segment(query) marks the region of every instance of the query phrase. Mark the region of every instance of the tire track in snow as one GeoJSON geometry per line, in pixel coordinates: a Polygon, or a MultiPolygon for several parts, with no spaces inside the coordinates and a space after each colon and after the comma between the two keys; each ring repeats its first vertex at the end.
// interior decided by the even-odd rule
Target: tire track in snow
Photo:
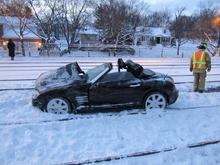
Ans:
{"type": "MultiPolygon", "coordinates": [[[[52,120],[43,120],[31,122],[31,121],[6,122],[0,123],[0,126],[6,126],[23,125],[41,124],[44,124],[56,122],[60,122],[76,120],[80,120],[93,119],[103,117],[119,117],[135,115],[147,115],[148,112],[144,110],[140,110],[139,112],[129,112],[129,109],[128,112],[123,114],[119,112],[123,112],[124,111],[116,112],[105,112],[109,114],[107,114],[101,113],[105,115],[100,116],[98,115],[94,112],[89,114],[90,113],[78,114],[71,116],[73,117],[68,117],[60,118],[52,120]]],[[[167,108],[163,111],[165,112],[178,111],[180,112],[184,110],[188,110],[197,109],[197,110],[207,108],[211,108],[220,107],[220,105],[213,105],[209,106],[201,106],[183,107],[184,108],[177,107],[167,108]]]]}
{"type": "MultiPolygon", "coordinates": [[[[140,157],[157,154],[159,153],[163,153],[173,151],[179,149],[178,147],[174,146],[172,146],[167,148],[161,149],[151,150],[147,150],[136,152],[131,153],[127,154],[123,154],[119,155],[109,156],[98,158],[91,159],[79,161],[74,161],[66,163],[62,163],[62,164],[63,165],[77,165],[92,164],[96,163],[107,162],[111,161],[118,160],[126,159],[136,157],[140,157]]],[[[184,148],[188,148],[190,149],[200,147],[204,147],[208,145],[212,145],[220,143],[220,139],[208,139],[210,140],[205,140],[198,142],[193,143],[185,145],[184,148]]],[[[61,165],[61,164],[55,164],[57,165],[61,165]]],[[[180,148],[181,150],[182,148],[182,147],[180,148]]]]}

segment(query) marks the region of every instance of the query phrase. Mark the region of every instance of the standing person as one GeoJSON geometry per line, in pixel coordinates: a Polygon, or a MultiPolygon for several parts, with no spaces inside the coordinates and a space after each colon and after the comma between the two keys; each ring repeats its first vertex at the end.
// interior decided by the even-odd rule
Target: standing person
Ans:
{"type": "Polygon", "coordinates": [[[190,67],[190,71],[192,72],[193,70],[194,80],[193,88],[195,92],[197,91],[201,93],[204,92],[205,87],[206,71],[206,69],[209,73],[211,70],[211,59],[208,53],[205,51],[207,47],[207,43],[203,42],[198,47],[199,50],[193,53],[191,60],[190,67]]]}
{"type": "Polygon", "coordinates": [[[8,43],[7,46],[7,47],[9,50],[9,55],[11,58],[11,60],[14,60],[15,52],[15,44],[14,43],[10,38],[8,43]]]}

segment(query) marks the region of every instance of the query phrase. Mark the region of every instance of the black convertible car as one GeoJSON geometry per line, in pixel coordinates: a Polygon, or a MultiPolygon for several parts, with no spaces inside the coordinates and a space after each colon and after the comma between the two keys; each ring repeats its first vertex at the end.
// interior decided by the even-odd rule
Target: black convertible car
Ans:
{"type": "Polygon", "coordinates": [[[166,106],[175,102],[178,96],[178,92],[171,77],[163,74],[154,72],[148,69],[145,69],[140,65],[130,60],[125,62],[121,59],[118,59],[118,72],[110,72],[113,67],[111,63],[105,63],[87,71],[86,73],[83,72],[77,62],[68,64],[53,71],[41,74],[36,81],[36,91],[32,99],[32,104],[38,107],[43,111],[61,114],[66,113],[76,113],[80,111],[88,111],[100,109],[113,108],[144,108],[147,110],[154,108],[160,108],[164,109],[166,106]]]}

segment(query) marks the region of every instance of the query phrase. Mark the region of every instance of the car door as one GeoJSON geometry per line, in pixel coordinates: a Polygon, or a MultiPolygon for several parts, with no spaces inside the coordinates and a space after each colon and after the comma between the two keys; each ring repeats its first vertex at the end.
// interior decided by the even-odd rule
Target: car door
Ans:
{"type": "Polygon", "coordinates": [[[120,73],[115,73],[115,75],[111,77],[102,79],[96,83],[91,86],[89,90],[89,99],[91,104],[94,105],[130,105],[137,104],[137,103],[140,99],[140,93],[143,92],[141,88],[141,84],[142,84],[141,80],[133,76],[130,72],[122,73],[118,72],[120,73]]]}

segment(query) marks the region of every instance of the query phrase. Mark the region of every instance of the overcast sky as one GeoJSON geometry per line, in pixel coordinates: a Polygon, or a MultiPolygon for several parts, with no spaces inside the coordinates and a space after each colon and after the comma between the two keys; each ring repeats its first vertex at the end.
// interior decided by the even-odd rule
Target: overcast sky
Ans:
{"type": "Polygon", "coordinates": [[[193,12],[197,9],[199,9],[199,6],[203,6],[205,5],[207,7],[215,6],[219,8],[220,11],[220,0],[145,0],[145,2],[149,4],[150,8],[149,9],[153,11],[157,11],[161,10],[168,9],[172,11],[176,11],[176,9],[184,6],[185,8],[186,6],[186,14],[192,13],[193,12]]]}

